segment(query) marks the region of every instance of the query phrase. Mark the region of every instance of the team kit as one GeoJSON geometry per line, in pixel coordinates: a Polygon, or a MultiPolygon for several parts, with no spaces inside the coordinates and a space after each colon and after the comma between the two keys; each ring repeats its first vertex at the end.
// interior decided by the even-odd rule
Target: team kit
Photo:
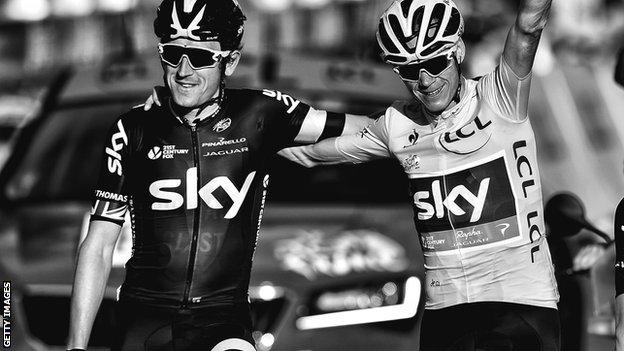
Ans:
{"type": "Polygon", "coordinates": [[[145,105],[132,108],[117,119],[108,132],[99,179],[95,185],[90,227],[79,252],[72,298],[68,350],[85,350],[110,268],[109,258],[128,212],[132,222],[133,248],[117,303],[118,322],[114,333],[113,350],[255,350],[248,292],[252,263],[269,185],[271,159],[277,155],[307,167],[347,163],[356,164],[383,158],[396,160],[407,179],[414,220],[413,232],[420,240],[425,275],[420,276],[425,300],[419,337],[421,350],[560,350],[557,283],[548,246],[535,139],[528,114],[531,70],[541,33],[547,22],[551,0],[523,0],[519,7],[496,68],[481,77],[465,78],[460,65],[469,52],[462,39],[465,23],[457,5],[451,0],[395,0],[380,17],[376,37],[382,59],[412,93],[412,99],[394,102],[383,111],[366,116],[317,109],[284,91],[227,88],[226,80],[234,73],[241,56],[245,16],[236,0],[162,0],[154,24],[165,89],[157,90],[145,105]]]}

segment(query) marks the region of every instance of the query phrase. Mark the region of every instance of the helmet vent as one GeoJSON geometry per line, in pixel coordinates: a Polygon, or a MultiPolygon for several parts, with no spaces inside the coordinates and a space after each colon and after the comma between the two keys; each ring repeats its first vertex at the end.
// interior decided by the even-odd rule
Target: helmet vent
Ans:
{"type": "Polygon", "coordinates": [[[379,34],[383,47],[389,52],[394,53],[398,53],[399,51],[388,35],[387,30],[384,25],[383,21],[380,21],[379,28],[379,34]]]}
{"type": "Polygon", "coordinates": [[[184,6],[183,11],[186,13],[191,13],[195,4],[197,0],[184,0],[184,6]]]}
{"type": "Polygon", "coordinates": [[[403,15],[405,18],[409,17],[409,9],[411,6],[413,2],[413,0],[406,0],[402,2],[401,3],[401,7],[403,15]]]}
{"type": "Polygon", "coordinates": [[[425,56],[429,55],[436,52],[436,51],[440,49],[444,46],[450,43],[451,42],[437,41],[439,42],[435,42],[434,44],[427,48],[422,51],[422,55],[425,56]]]}
{"type": "Polygon", "coordinates": [[[392,55],[387,55],[385,58],[387,61],[392,62],[396,64],[402,64],[407,62],[407,60],[406,58],[402,56],[392,55]]]}
{"type": "Polygon", "coordinates": [[[458,32],[461,20],[459,11],[457,9],[453,8],[451,12],[451,16],[448,24],[445,30],[444,35],[445,37],[454,35],[458,32]]]}
{"type": "MultiPolygon", "coordinates": [[[[389,23],[393,33],[398,37],[400,43],[407,52],[409,52],[413,53],[415,50],[415,46],[412,48],[408,47],[406,42],[405,41],[405,36],[400,24],[399,19],[394,15],[389,15],[388,18],[389,23]]],[[[408,38],[406,39],[410,39],[412,38],[408,38]]]]}
{"type": "Polygon", "coordinates": [[[416,38],[419,33],[422,22],[422,21],[424,14],[424,6],[420,6],[415,12],[413,17],[412,26],[412,31],[414,38],[415,36],[416,38]]]}
{"type": "Polygon", "coordinates": [[[429,44],[435,40],[441,27],[445,11],[445,6],[442,4],[436,4],[433,9],[429,22],[426,34],[423,42],[425,46],[429,44]]]}

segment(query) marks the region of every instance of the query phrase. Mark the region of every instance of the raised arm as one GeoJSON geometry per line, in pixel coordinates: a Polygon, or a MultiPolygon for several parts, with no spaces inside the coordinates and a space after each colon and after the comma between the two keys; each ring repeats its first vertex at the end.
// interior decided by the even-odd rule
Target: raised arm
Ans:
{"type": "Polygon", "coordinates": [[[93,324],[105,291],[106,285],[112,264],[112,258],[115,245],[120,232],[120,225],[111,222],[95,220],[91,222],[88,233],[79,250],[71,301],[70,326],[67,349],[79,348],[86,349],[93,324]]]}
{"type": "Polygon", "coordinates": [[[509,66],[518,77],[524,77],[530,73],[532,68],[537,49],[542,31],[546,25],[552,0],[522,0],[518,12],[516,20],[509,32],[504,49],[503,56],[509,66]]]}
{"type": "Polygon", "coordinates": [[[374,159],[390,157],[391,154],[387,146],[388,134],[385,115],[372,122],[365,128],[361,129],[359,133],[348,135],[343,135],[335,138],[331,138],[309,145],[284,149],[277,153],[281,156],[306,167],[312,167],[320,165],[329,165],[341,163],[360,163],[369,161],[374,159]]]}

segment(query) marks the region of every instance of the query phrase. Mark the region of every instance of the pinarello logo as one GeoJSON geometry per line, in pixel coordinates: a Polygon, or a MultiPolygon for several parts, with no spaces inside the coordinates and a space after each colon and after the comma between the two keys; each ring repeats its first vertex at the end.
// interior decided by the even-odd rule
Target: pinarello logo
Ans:
{"type": "Polygon", "coordinates": [[[159,159],[161,156],[162,158],[162,151],[160,147],[158,146],[154,146],[148,153],[148,158],[154,160],[159,159]]]}
{"type": "Polygon", "coordinates": [[[225,130],[230,127],[231,123],[231,119],[230,118],[227,118],[220,120],[213,128],[214,131],[219,133],[225,130]]]}

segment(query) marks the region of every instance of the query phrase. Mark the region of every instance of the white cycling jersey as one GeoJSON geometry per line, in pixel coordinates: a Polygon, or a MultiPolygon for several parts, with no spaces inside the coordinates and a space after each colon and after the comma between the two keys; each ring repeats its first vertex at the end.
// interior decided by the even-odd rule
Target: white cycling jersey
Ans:
{"type": "Polygon", "coordinates": [[[409,179],[416,225],[425,257],[427,300],[427,309],[438,309],[458,304],[485,301],[500,301],[555,308],[558,295],[551,258],[546,240],[540,179],[533,131],[527,116],[530,76],[518,78],[502,58],[496,69],[483,77],[464,81],[460,102],[442,114],[437,125],[428,124],[420,105],[414,102],[396,102],[379,118],[359,134],[335,138],[333,150],[313,153],[312,157],[323,162],[362,162],[381,157],[394,157],[400,162],[409,179]]]}

